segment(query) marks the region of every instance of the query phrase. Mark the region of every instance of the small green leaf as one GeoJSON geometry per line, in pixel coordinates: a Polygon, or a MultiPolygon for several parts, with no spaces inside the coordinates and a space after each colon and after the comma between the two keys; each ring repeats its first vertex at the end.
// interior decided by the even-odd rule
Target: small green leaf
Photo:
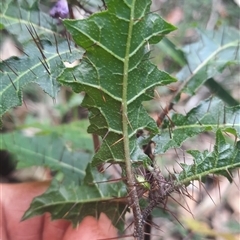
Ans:
{"type": "Polygon", "coordinates": [[[150,184],[143,176],[139,175],[135,175],[137,182],[145,188],[145,189],[150,190],[150,184]]]}
{"type": "MultiPolygon", "coordinates": [[[[229,107],[224,105],[222,101],[216,98],[210,98],[191,110],[186,116],[179,114],[174,114],[172,117],[172,122],[174,126],[169,126],[170,129],[163,129],[161,134],[154,137],[153,140],[156,143],[155,154],[159,154],[165,152],[167,149],[175,147],[180,147],[183,142],[190,137],[196,136],[200,133],[208,131],[212,131],[216,132],[219,128],[235,135],[235,137],[240,137],[240,105],[233,107],[229,107]]],[[[171,123],[168,124],[171,125],[171,123]]]]}
{"type": "Polygon", "coordinates": [[[206,151],[202,152],[196,150],[192,150],[186,151],[193,156],[194,164],[190,165],[182,164],[183,171],[177,175],[178,182],[182,183],[180,184],[188,183],[194,180],[200,180],[210,174],[217,174],[225,176],[232,182],[232,177],[228,174],[231,174],[231,169],[235,169],[240,167],[240,150],[238,146],[239,142],[231,144],[228,144],[220,128],[216,132],[216,140],[213,152],[206,151]]]}

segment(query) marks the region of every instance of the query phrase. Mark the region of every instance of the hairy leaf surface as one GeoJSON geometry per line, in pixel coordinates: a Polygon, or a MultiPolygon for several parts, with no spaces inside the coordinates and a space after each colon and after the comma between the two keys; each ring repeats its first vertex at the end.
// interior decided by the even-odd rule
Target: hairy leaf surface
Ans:
{"type": "Polygon", "coordinates": [[[82,54],[82,50],[76,49],[72,44],[70,53],[68,42],[65,41],[58,43],[57,47],[47,40],[42,40],[39,48],[32,42],[28,42],[24,47],[24,55],[20,57],[13,57],[0,63],[0,117],[11,108],[22,105],[22,91],[25,85],[31,82],[35,82],[47,93],[53,98],[56,98],[57,94],[60,89],[60,84],[55,80],[65,67],[63,61],[72,62],[73,60],[81,58],[82,54]]]}
{"type": "Polygon", "coordinates": [[[225,176],[232,182],[231,171],[233,169],[240,168],[240,143],[239,141],[232,144],[228,144],[221,130],[219,128],[216,133],[216,140],[213,152],[207,151],[201,152],[197,150],[192,150],[186,151],[193,156],[194,164],[190,165],[185,164],[181,164],[183,170],[178,176],[178,180],[182,183],[188,183],[194,180],[201,180],[205,177],[210,174],[217,174],[225,176]]]}
{"type": "Polygon", "coordinates": [[[145,48],[145,44],[159,42],[165,34],[175,29],[173,26],[167,23],[156,14],[150,14],[150,1],[111,1],[107,0],[108,10],[91,16],[86,20],[64,20],[64,24],[73,37],[76,43],[87,51],[86,52],[80,64],[72,69],[68,69],[59,77],[59,81],[64,84],[72,87],[74,91],[79,92],[84,91],[86,94],[82,105],[88,108],[91,111],[89,132],[99,134],[103,139],[103,143],[99,151],[94,157],[94,164],[114,161],[121,162],[125,162],[124,141],[129,141],[128,146],[132,160],[139,160],[143,158],[143,154],[138,151],[138,147],[136,143],[136,130],[145,128],[154,133],[158,132],[155,122],[150,118],[142,106],[142,102],[153,98],[153,88],[160,85],[164,85],[176,81],[166,73],[160,71],[148,61],[149,55],[145,48]]]}

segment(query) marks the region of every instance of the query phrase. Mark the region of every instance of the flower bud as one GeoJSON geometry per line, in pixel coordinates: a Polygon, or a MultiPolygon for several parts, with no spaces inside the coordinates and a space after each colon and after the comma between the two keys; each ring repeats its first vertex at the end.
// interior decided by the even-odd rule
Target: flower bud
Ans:
{"type": "Polygon", "coordinates": [[[68,3],[67,0],[59,0],[51,9],[49,13],[51,17],[56,18],[63,18],[61,19],[67,18],[67,17],[69,13],[68,3]]]}

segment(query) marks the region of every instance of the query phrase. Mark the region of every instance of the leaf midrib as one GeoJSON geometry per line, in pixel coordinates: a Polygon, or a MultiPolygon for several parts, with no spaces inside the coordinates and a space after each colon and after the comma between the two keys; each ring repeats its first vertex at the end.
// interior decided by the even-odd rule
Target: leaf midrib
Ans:
{"type": "Polygon", "coordinates": [[[132,204],[132,208],[135,221],[135,228],[134,232],[138,235],[137,239],[143,239],[143,223],[141,220],[142,213],[140,208],[138,196],[135,183],[135,177],[133,173],[130,152],[130,144],[128,132],[128,128],[131,127],[128,117],[128,103],[127,98],[129,65],[130,53],[131,43],[133,31],[134,21],[134,11],[136,7],[136,1],[138,0],[133,0],[131,9],[127,40],[126,47],[125,58],[123,71],[123,79],[122,102],[122,107],[121,111],[122,117],[123,139],[124,156],[127,181],[127,185],[129,192],[130,197],[132,204]]]}
{"type": "Polygon", "coordinates": [[[211,169],[210,170],[199,173],[197,173],[189,177],[187,177],[182,180],[178,180],[176,181],[176,185],[183,185],[190,182],[194,180],[201,179],[206,176],[210,174],[215,174],[216,172],[223,171],[228,171],[228,169],[232,168],[236,169],[234,168],[240,167],[240,163],[238,162],[236,163],[227,164],[227,166],[220,167],[216,167],[211,169]]]}
{"type": "Polygon", "coordinates": [[[215,51],[211,54],[210,55],[210,56],[205,59],[207,60],[205,60],[194,70],[192,75],[195,75],[203,66],[207,64],[207,62],[220,52],[227,48],[232,47],[238,46],[239,42],[238,40],[236,41],[234,41],[222,46],[215,51]]]}
{"type": "MultiPolygon", "coordinates": [[[[136,0],[134,0],[132,4],[130,19],[129,24],[128,35],[127,39],[125,56],[124,60],[123,77],[122,101],[122,115],[123,133],[124,153],[126,166],[126,170],[129,174],[132,170],[131,169],[131,162],[129,144],[128,127],[129,123],[127,117],[128,119],[128,104],[127,97],[128,83],[129,63],[130,55],[129,57],[131,44],[133,29],[134,10],[135,8],[136,0]]],[[[130,177],[129,181],[131,185],[134,181],[133,177],[130,177]]]]}

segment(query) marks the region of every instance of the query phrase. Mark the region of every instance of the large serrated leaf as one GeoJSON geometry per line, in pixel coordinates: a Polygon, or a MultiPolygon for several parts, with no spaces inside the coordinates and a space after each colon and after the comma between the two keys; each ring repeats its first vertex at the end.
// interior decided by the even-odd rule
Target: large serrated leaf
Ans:
{"type": "Polygon", "coordinates": [[[148,42],[153,43],[159,42],[165,34],[175,29],[173,26],[167,23],[156,14],[150,14],[150,1],[146,0],[142,1],[114,1],[108,0],[106,2],[108,6],[108,10],[91,16],[87,19],[81,20],[64,20],[64,24],[73,37],[76,43],[87,51],[86,52],[80,64],[74,68],[68,69],[59,77],[59,81],[64,84],[71,86],[75,92],[84,91],[86,94],[82,105],[88,108],[91,111],[89,132],[94,132],[103,137],[103,143],[100,149],[94,158],[94,164],[113,161],[124,162],[126,157],[124,151],[127,148],[124,142],[129,140],[128,147],[133,161],[143,157],[137,154],[136,134],[137,130],[144,128],[156,133],[158,130],[155,123],[147,114],[142,105],[142,101],[150,100],[153,96],[153,90],[155,86],[164,85],[176,81],[166,73],[160,71],[148,61],[149,55],[146,51],[145,46],[148,42]]]}
{"type": "Polygon", "coordinates": [[[177,177],[178,181],[182,183],[188,183],[194,180],[200,180],[210,174],[217,174],[226,176],[231,182],[232,178],[230,174],[231,174],[231,169],[235,169],[240,167],[240,149],[239,145],[240,142],[236,142],[232,144],[227,143],[222,131],[219,128],[216,133],[216,142],[214,146],[214,151],[212,152],[207,151],[201,152],[197,150],[192,150],[186,151],[193,156],[194,164],[190,165],[185,164],[181,164],[183,170],[177,177]]]}
{"type": "Polygon", "coordinates": [[[124,201],[123,203],[115,198],[121,197],[126,195],[125,185],[120,182],[107,182],[108,179],[96,171],[91,169],[90,164],[86,170],[86,175],[82,183],[78,186],[70,185],[71,186],[61,185],[57,181],[53,181],[49,189],[42,195],[34,199],[29,209],[25,214],[23,220],[36,215],[44,214],[46,212],[51,212],[52,219],[59,219],[59,218],[71,220],[75,226],[86,216],[91,215],[95,217],[104,212],[118,227],[122,229],[123,225],[121,218],[119,222],[119,216],[123,213],[125,206],[124,201]],[[98,185],[97,181],[101,182],[98,185]]]}
{"type": "Polygon", "coordinates": [[[238,30],[233,28],[223,28],[213,31],[204,31],[198,30],[199,37],[199,41],[190,44],[184,47],[183,50],[185,53],[187,59],[188,65],[183,68],[177,75],[177,78],[181,81],[186,81],[184,91],[193,95],[201,85],[205,83],[206,80],[213,77],[218,73],[223,71],[223,69],[230,65],[235,64],[239,64],[240,58],[239,43],[240,45],[240,34],[238,30]]]}
{"type": "Polygon", "coordinates": [[[60,84],[55,80],[65,67],[63,61],[71,62],[82,57],[82,51],[76,48],[72,44],[70,53],[69,49],[68,42],[59,42],[56,48],[50,41],[44,40],[41,43],[42,48],[41,52],[34,43],[28,42],[24,47],[25,56],[18,57],[14,57],[0,63],[0,117],[11,108],[18,106],[22,104],[22,90],[24,86],[31,82],[35,82],[47,93],[53,98],[55,99],[60,88],[60,84]]]}
{"type": "Polygon", "coordinates": [[[153,140],[156,143],[155,154],[159,154],[164,152],[170,148],[176,147],[180,147],[183,142],[190,137],[196,136],[200,133],[207,131],[215,131],[220,128],[221,129],[235,135],[236,137],[240,137],[240,106],[230,107],[226,106],[220,99],[216,98],[211,98],[204,101],[198,106],[192,109],[186,116],[179,114],[174,114],[172,118],[172,122],[170,125],[174,124],[174,126],[169,127],[172,129],[164,129],[161,134],[154,137],[153,140]]]}

